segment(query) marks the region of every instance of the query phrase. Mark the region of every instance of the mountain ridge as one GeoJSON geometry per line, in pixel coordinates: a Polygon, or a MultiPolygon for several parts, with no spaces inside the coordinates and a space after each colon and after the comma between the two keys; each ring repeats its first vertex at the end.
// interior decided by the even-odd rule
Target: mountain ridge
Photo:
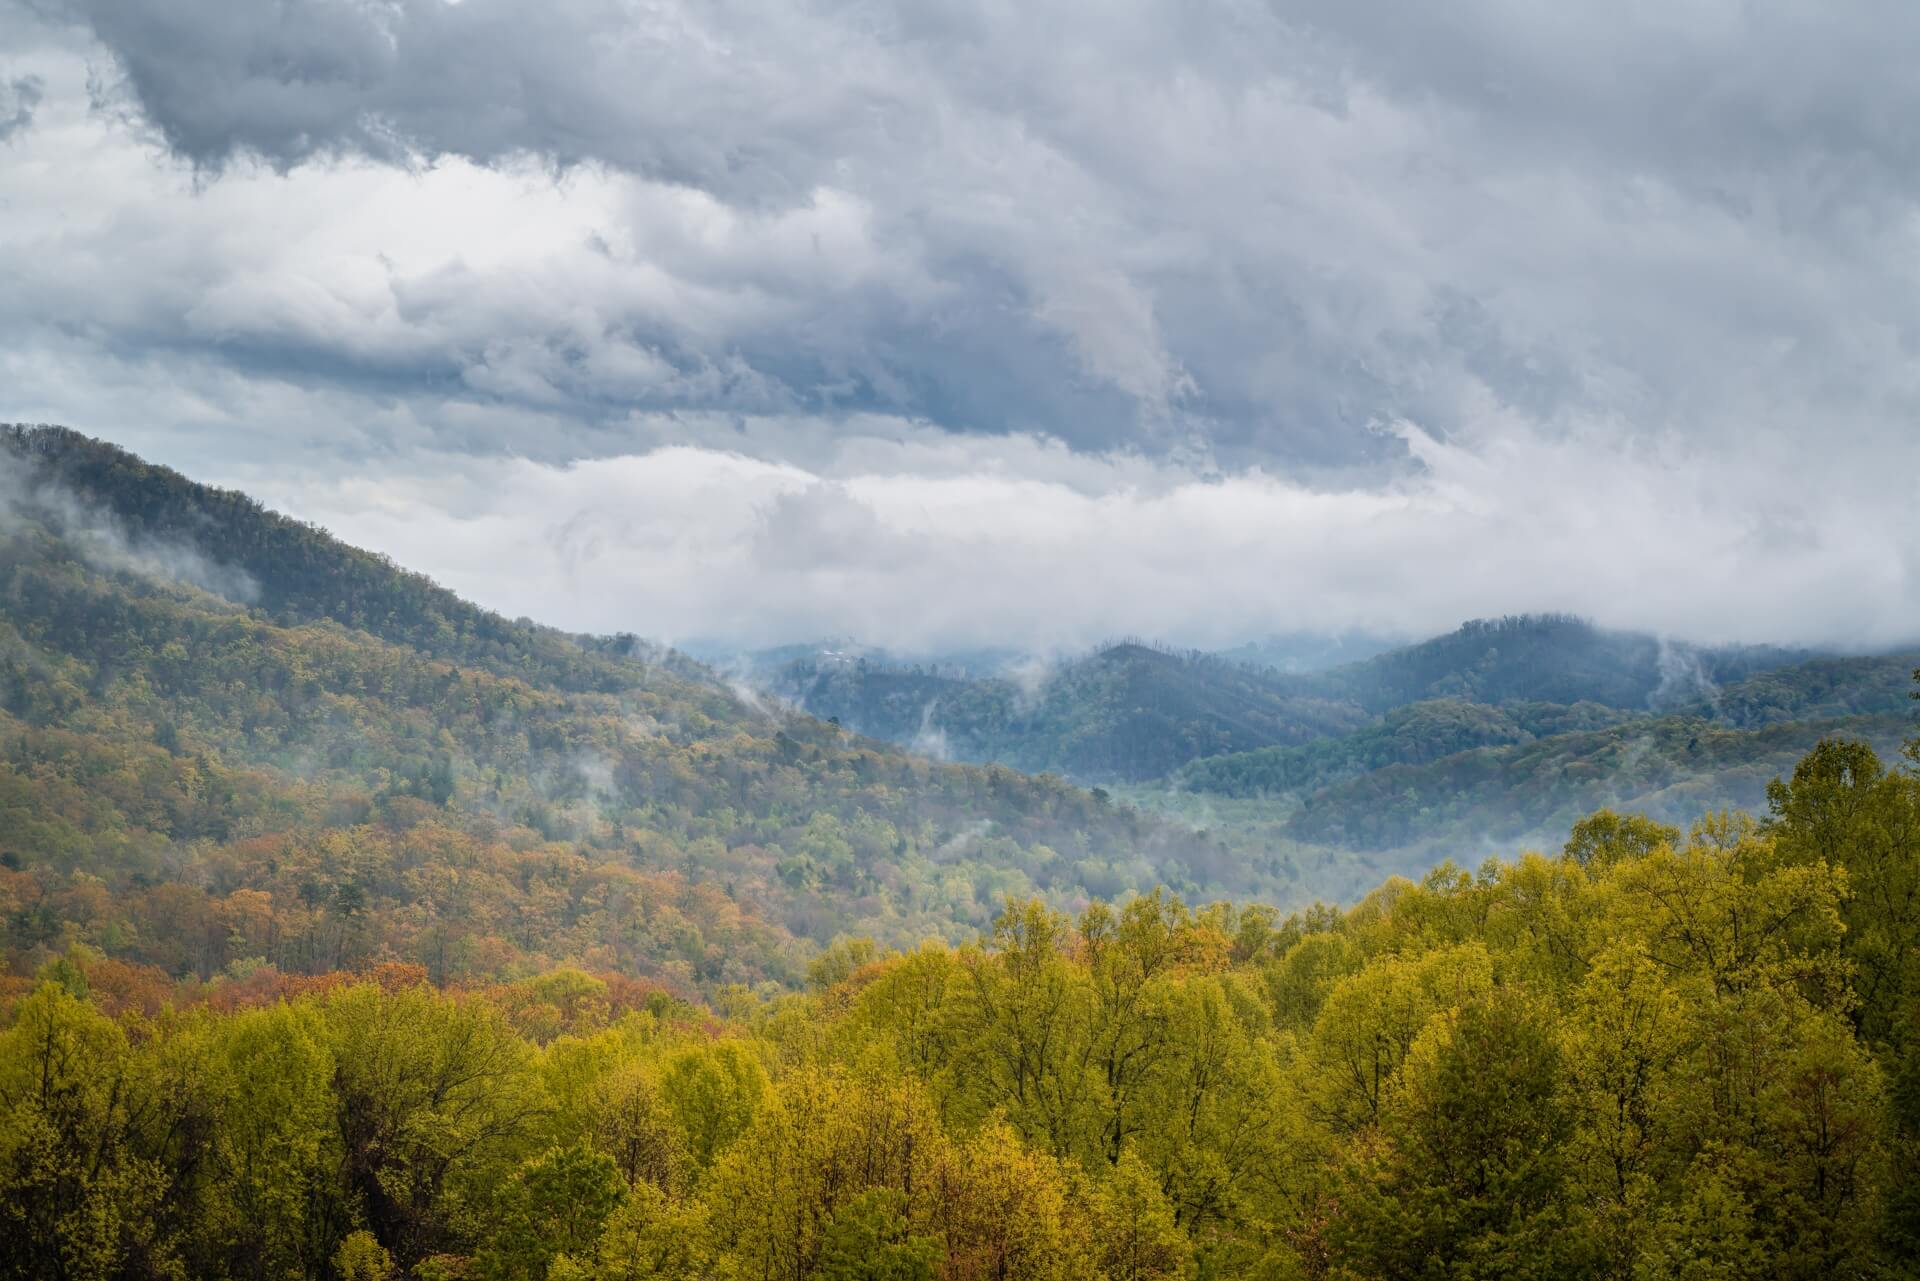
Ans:
{"type": "MultiPolygon", "coordinates": [[[[77,432],[12,429],[0,437],[11,489],[0,539],[0,837],[27,900],[61,901],[102,886],[101,936],[203,972],[260,955],[296,968],[359,955],[416,958],[447,930],[480,973],[557,945],[691,985],[792,979],[803,949],[852,930],[908,944],[928,935],[959,939],[985,927],[1003,896],[1040,893],[1072,907],[1100,887],[1148,889],[1164,881],[1288,899],[1283,882],[1250,880],[1210,841],[1051,778],[928,761],[803,715],[754,708],[688,661],[624,638],[583,638],[494,616],[399,568],[230,492],[210,490],[77,432]],[[267,896],[276,942],[220,926],[234,892],[267,896]],[[210,939],[183,961],[157,924],[156,893],[210,939]],[[197,568],[243,570],[251,583],[229,600],[175,574],[191,552],[197,568]],[[371,920],[402,923],[386,938],[367,932],[371,920]],[[183,865],[202,888],[178,888],[183,865]]],[[[50,947],[39,927],[9,938],[9,947],[50,947]]]]}

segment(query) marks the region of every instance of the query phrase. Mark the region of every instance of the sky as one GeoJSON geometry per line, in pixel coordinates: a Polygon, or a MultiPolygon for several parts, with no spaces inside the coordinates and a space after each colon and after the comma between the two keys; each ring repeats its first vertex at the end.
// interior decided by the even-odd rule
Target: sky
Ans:
{"type": "Polygon", "coordinates": [[[1299,632],[1436,633],[1471,617],[1554,609],[1683,638],[1874,647],[1920,640],[1920,76],[1920,5],[1696,0],[1548,6],[1528,0],[1070,2],[543,0],[0,0],[0,420],[61,422],[323,525],[492,607],[570,628],[754,645],[842,635],[911,652],[982,645],[1070,649],[1123,633],[1206,647],[1299,632]]]}

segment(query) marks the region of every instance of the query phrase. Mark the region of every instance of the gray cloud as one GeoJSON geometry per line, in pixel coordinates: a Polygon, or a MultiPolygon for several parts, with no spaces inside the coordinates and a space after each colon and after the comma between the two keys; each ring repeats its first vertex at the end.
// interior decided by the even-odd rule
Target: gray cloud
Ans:
{"type": "Polygon", "coordinates": [[[28,75],[0,84],[0,143],[31,125],[35,111],[43,95],[44,85],[39,77],[28,75]]]}
{"type": "Polygon", "coordinates": [[[1493,0],[1419,11],[1369,0],[1092,6],[1081,3],[690,4],[504,0],[0,1],[0,44],[45,93],[0,158],[0,367],[6,416],[60,418],[351,518],[387,549],[455,573],[453,554],[332,495],[329,478],[380,469],[419,504],[458,499],[430,478],[463,459],[628,462],[688,446],[786,476],[745,525],[694,521],[679,541],[582,509],[535,539],[575,566],[628,552],[741,632],[813,625],[812,601],[868,586],[924,620],[947,615],[899,584],[907,569],[960,575],[951,608],[1017,632],[1034,610],[1074,615],[1073,629],[1179,630],[1193,610],[1264,627],[1279,607],[1246,600],[1267,560],[1294,613],[1324,623],[1444,624],[1457,614],[1542,606],[1804,637],[1803,619],[1724,601],[1720,620],[1694,618],[1688,596],[1707,566],[1756,591],[1776,561],[1838,613],[1896,629],[1876,593],[1912,591],[1916,542],[1900,482],[1917,460],[1916,98],[1903,58],[1920,35],[1920,9],[1890,4],[1748,6],[1705,0],[1581,10],[1493,0]],[[990,493],[1048,554],[1029,559],[1089,587],[1029,593],[1003,614],[965,563],[997,546],[989,520],[908,520],[876,495],[958,491],[990,493]],[[1117,613],[1098,591],[1127,592],[1120,553],[1071,532],[1119,510],[1160,532],[1128,555],[1220,561],[1211,598],[1176,589],[1117,613]],[[790,576],[803,590],[742,572],[738,604],[714,602],[669,571],[698,544],[790,576]],[[1374,519],[1428,530],[1374,548],[1418,567],[1414,581],[1360,558],[1374,519]],[[1599,475],[1699,510],[1589,501],[1599,475]],[[1241,525],[1220,525],[1182,494],[1245,498],[1241,525]],[[1321,512],[1335,538],[1276,512],[1321,512]],[[1375,499],[1399,514],[1342,523],[1375,499]],[[1342,573],[1295,572],[1312,555],[1342,573]]]}
{"type": "MultiPolygon", "coordinates": [[[[1425,15],[1375,3],[1111,7],[1074,4],[737,6],[505,0],[307,0],[287,5],[61,0],[117,57],[126,98],[180,156],[216,169],[254,155],[284,169],[350,153],[417,167],[451,155],[482,164],[599,166],[635,177],[643,195],[594,232],[609,274],[640,267],[671,275],[678,297],[597,290],[580,325],[559,322],[543,299],[503,327],[485,304],[520,303],[467,262],[391,283],[408,342],[348,356],[371,372],[456,377],[473,396],[602,412],[608,405],[888,410],[968,429],[1049,431],[1085,448],[1116,441],[1309,462],[1378,457],[1366,423],[1402,415],[1460,432],[1487,395],[1549,421],[1564,412],[1621,412],[1645,430],[1753,423],[1723,392],[1701,403],[1701,366],[1765,365],[1767,406],[1820,403],[1838,365],[1863,365],[1913,337],[1909,281],[1883,272],[1913,198],[1915,91],[1899,60],[1920,22],[1907,6],[1761,11],[1709,1],[1581,13],[1484,0],[1425,15]],[[457,307],[495,340],[433,345],[419,331],[457,307]]],[[[252,343],[311,359],[329,356],[327,335],[288,325],[284,297],[228,295],[206,324],[235,352],[252,343]]]]}

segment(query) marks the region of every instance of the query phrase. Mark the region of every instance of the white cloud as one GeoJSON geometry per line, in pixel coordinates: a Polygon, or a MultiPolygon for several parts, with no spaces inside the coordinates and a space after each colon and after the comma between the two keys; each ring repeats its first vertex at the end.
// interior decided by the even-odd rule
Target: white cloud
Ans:
{"type": "Polygon", "coordinates": [[[1480,451],[1442,444],[1405,423],[1397,429],[1425,466],[1418,475],[1384,488],[1314,490],[1257,470],[1213,480],[1161,466],[1143,484],[1139,459],[1076,459],[1070,474],[1028,479],[997,467],[993,443],[977,443],[971,465],[926,469],[913,445],[887,451],[874,439],[813,469],[688,446],[556,466],[524,460],[445,460],[444,466],[351,480],[282,481],[269,497],[351,539],[431,569],[448,585],[495,608],[593,631],[631,630],[670,640],[717,634],[749,642],[845,634],[904,650],[1004,641],[1041,649],[1080,646],[1113,634],[1140,633],[1211,646],[1262,633],[1353,627],[1415,633],[1445,629],[1464,617],[1559,608],[1698,640],[1758,639],[1853,646],[1899,643],[1920,635],[1915,547],[1920,523],[1894,483],[1820,499],[1766,459],[1751,467],[1708,464],[1677,444],[1651,454],[1600,431],[1518,440],[1480,451]]]}

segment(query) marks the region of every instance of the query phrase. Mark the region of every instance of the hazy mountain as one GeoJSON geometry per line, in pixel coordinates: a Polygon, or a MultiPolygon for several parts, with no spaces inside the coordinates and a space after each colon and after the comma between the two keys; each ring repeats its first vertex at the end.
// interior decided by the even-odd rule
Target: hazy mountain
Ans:
{"type": "Polygon", "coordinates": [[[1639,718],[1608,728],[1462,751],[1427,762],[1388,765],[1306,794],[1284,829],[1297,840],[1361,850],[1420,848],[1463,858],[1507,849],[1518,840],[1545,841],[1583,815],[1604,807],[1643,813],[1665,822],[1686,824],[1708,811],[1727,809],[1764,810],[1766,785],[1786,773],[1824,737],[1864,740],[1890,759],[1914,730],[1912,715],[1904,708],[1897,713],[1778,723],[1744,730],[1689,716],[1639,718]]]}
{"type": "Polygon", "coordinates": [[[1178,785],[1191,791],[1238,797],[1278,796],[1311,792],[1327,784],[1392,765],[1421,764],[1467,750],[1524,743],[1551,734],[1606,728],[1636,715],[1589,701],[1568,705],[1538,702],[1488,705],[1457,698],[1421,701],[1391,710],[1378,722],[1343,736],[1322,738],[1308,744],[1213,756],[1188,763],[1175,777],[1178,785]]]}
{"type": "Polygon", "coordinates": [[[1057,771],[1085,781],[1154,779],[1195,758],[1283,743],[1299,743],[1359,727],[1369,718],[1356,704],[1324,696],[1302,679],[1196,652],[1179,653],[1135,642],[1108,646],[1084,657],[995,677],[969,678],[920,665],[903,666],[860,657],[822,657],[789,664],[765,686],[816,716],[833,718],[850,728],[949,759],[1002,762],[1033,771],[1057,771]]]}
{"type": "Polygon", "coordinates": [[[769,690],[782,684],[785,671],[810,665],[829,666],[862,661],[887,668],[916,669],[958,679],[986,678],[1020,670],[1040,660],[1013,648],[966,649],[907,655],[863,643],[849,636],[752,649],[745,649],[712,640],[684,642],[679,648],[723,676],[769,690]]]}
{"type": "MultiPolygon", "coordinates": [[[[1691,649],[1555,617],[1489,622],[1319,674],[1294,674],[1127,641],[1068,662],[982,676],[827,643],[769,655],[763,685],[811,715],[743,697],[695,659],[630,636],[581,637],[488,613],[377,555],[69,431],[15,429],[0,439],[8,465],[0,498],[0,733],[13,802],[0,812],[0,847],[38,876],[98,875],[117,894],[215,846],[269,834],[298,843],[326,831],[356,831],[364,853],[305,873],[288,895],[407,898],[405,833],[440,826],[509,863],[550,845],[596,869],[676,878],[648,902],[704,902],[689,943],[644,934],[619,945],[656,966],[677,955],[693,979],[777,971],[789,942],[859,929],[899,939],[978,928],[1002,893],[1042,892],[1065,902],[1165,882],[1196,892],[1298,899],[1311,845],[1375,853],[1469,832],[1496,840],[1600,803],[1645,802],[1662,813],[1754,797],[1766,774],[1825,731],[1859,732],[1885,745],[1903,722],[1907,659],[1795,659],[1779,649],[1691,649]],[[879,738],[933,757],[996,762],[1093,781],[1176,779],[1187,794],[1276,799],[1251,830],[1282,833],[1256,850],[1210,819],[1211,837],[1147,819],[1055,779],[928,762],[879,738]]],[[[223,893],[286,876],[231,853],[223,893]]],[[[514,920],[535,877],[474,916],[514,920]]],[[[580,908],[566,929],[613,929],[580,908]]]]}
{"type": "Polygon", "coordinates": [[[1533,701],[1566,704],[1588,701],[1618,708],[1643,709],[1686,705],[1711,694],[1719,685],[1813,657],[1806,651],[1766,646],[1703,647],[1644,634],[1603,629],[1583,619],[1561,615],[1531,615],[1469,622],[1453,632],[1334,669],[1314,678],[1328,694],[1346,697],[1375,713],[1430,698],[1460,698],[1483,703],[1533,701]]]}
{"type": "MultiPolygon", "coordinates": [[[[1405,719],[1382,725],[1381,714],[1422,703],[1588,705],[1622,712],[1693,708],[1712,703],[1723,684],[1809,658],[1804,652],[1768,647],[1701,647],[1599,628],[1581,619],[1547,615],[1468,623],[1455,632],[1318,672],[1286,672],[1220,655],[1173,651],[1136,642],[1112,645],[1071,661],[1027,664],[999,674],[977,676],[960,664],[904,663],[856,646],[808,648],[779,666],[762,666],[754,684],[816,715],[944,759],[999,762],[1091,781],[1145,781],[1207,758],[1252,751],[1315,751],[1315,740],[1371,729],[1347,754],[1359,762],[1405,731],[1405,719]]],[[[1831,683],[1838,692],[1852,679],[1845,667],[1833,669],[1831,683]]],[[[1564,728],[1593,728],[1605,719],[1588,714],[1564,728]]],[[[1738,697],[1778,703],[1780,698],[1755,691],[1738,697]]]]}

